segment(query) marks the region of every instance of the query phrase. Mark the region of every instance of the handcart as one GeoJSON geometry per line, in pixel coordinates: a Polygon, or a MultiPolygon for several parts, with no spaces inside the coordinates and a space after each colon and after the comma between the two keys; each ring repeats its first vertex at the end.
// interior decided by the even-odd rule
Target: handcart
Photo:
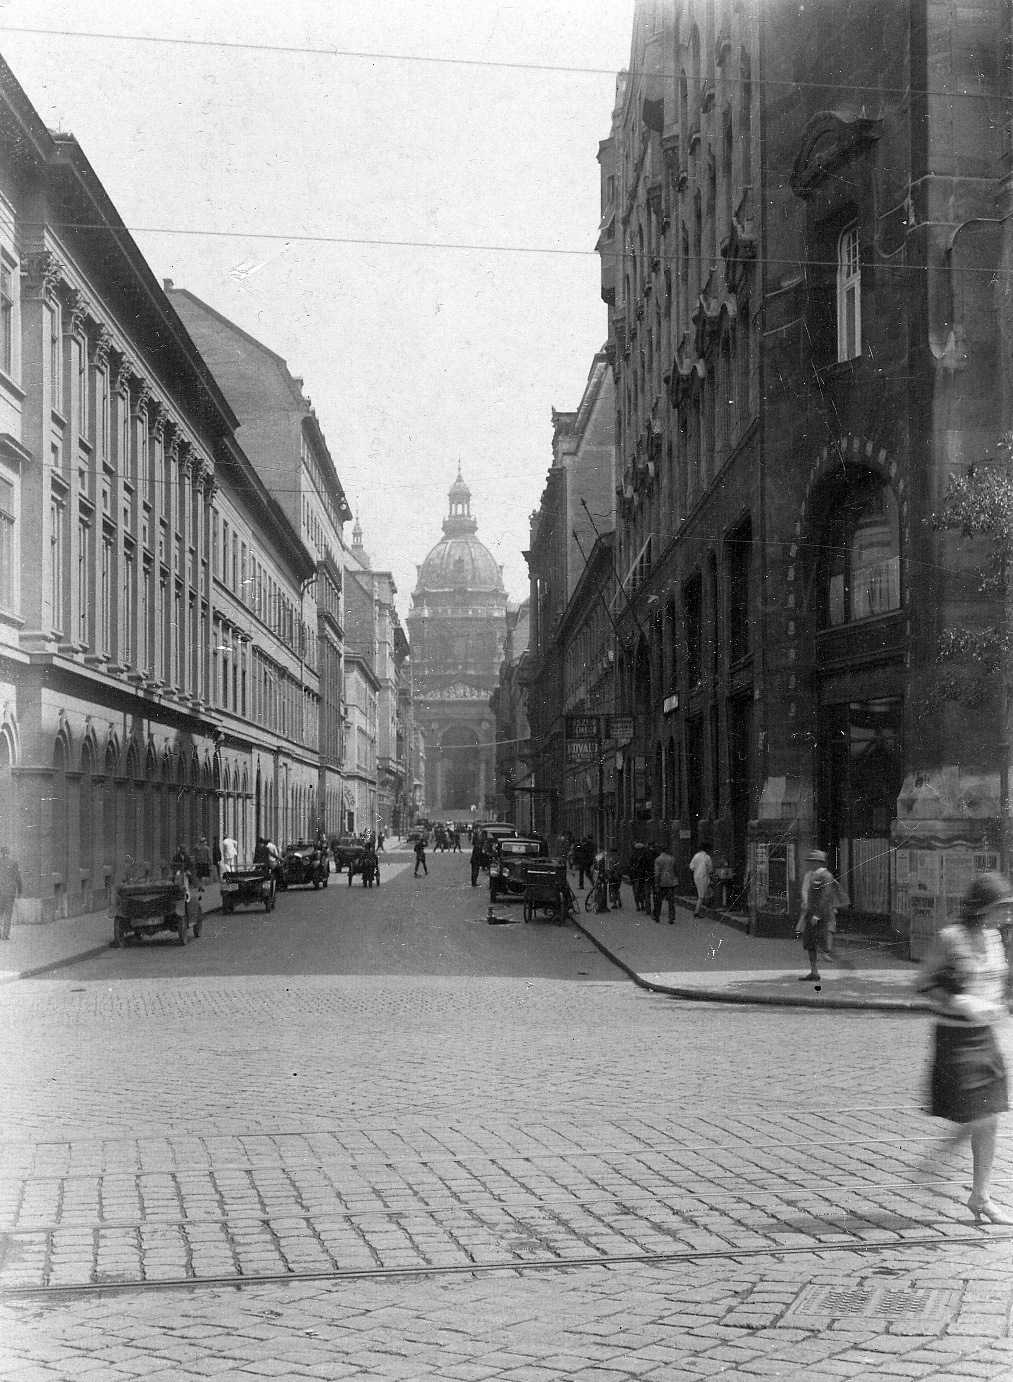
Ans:
{"type": "Polygon", "coordinates": [[[555,924],[563,926],[573,905],[573,894],[567,879],[566,862],[544,857],[530,860],[526,865],[524,894],[523,917],[525,922],[531,921],[538,911],[546,914],[555,924]]]}
{"type": "Polygon", "coordinates": [[[275,878],[269,865],[256,865],[249,868],[224,872],[221,877],[222,914],[231,914],[236,906],[263,905],[266,912],[273,911],[275,904],[275,878]]]}
{"type": "Polygon", "coordinates": [[[187,944],[188,931],[192,929],[195,940],[201,936],[203,921],[199,890],[178,873],[172,880],[166,880],[121,884],[116,887],[114,904],[110,909],[114,923],[113,946],[120,949],[129,938],[137,939],[165,931],[175,931],[180,945],[187,944]]]}

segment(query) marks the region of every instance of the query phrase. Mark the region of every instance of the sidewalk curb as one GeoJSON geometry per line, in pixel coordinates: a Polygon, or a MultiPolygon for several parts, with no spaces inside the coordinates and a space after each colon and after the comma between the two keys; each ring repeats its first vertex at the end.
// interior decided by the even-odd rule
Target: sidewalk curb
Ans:
{"type": "MultiPolygon", "coordinates": [[[[0,986],[11,984],[28,978],[35,977],[106,954],[112,946],[112,938],[101,945],[93,945],[81,951],[15,972],[10,973],[0,978],[0,986]]],[[[221,905],[202,912],[203,918],[221,913],[221,905]]]]}
{"type": "Polygon", "coordinates": [[[864,1000],[855,998],[813,997],[803,994],[797,996],[732,994],[722,990],[699,988],[685,988],[655,983],[643,977],[614,953],[574,916],[573,923],[603,955],[624,972],[640,988],[682,1000],[740,1006],[765,1006],[783,1008],[891,1012],[900,1012],[918,1015],[932,1014],[935,1010],[926,1003],[915,1000],[899,999],[864,1000]]]}

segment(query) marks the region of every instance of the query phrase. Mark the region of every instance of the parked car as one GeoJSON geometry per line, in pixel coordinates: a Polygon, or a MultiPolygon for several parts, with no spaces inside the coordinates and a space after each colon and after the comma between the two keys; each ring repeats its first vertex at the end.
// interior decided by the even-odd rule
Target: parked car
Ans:
{"type": "Polygon", "coordinates": [[[493,845],[497,839],[517,836],[518,832],[515,827],[505,822],[482,823],[478,828],[478,839],[481,861],[481,867],[488,870],[491,862],[493,845]]]}
{"type": "Polygon", "coordinates": [[[534,858],[546,857],[548,853],[547,843],[541,839],[513,836],[499,836],[492,842],[489,872],[490,901],[494,902],[501,893],[524,897],[526,884],[527,862],[534,858]]]}
{"type": "Polygon", "coordinates": [[[314,845],[300,841],[285,847],[279,864],[279,886],[283,888],[312,885],[314,889],[327,886],[329,877],[329,862],[326,855],[314,845]]]}

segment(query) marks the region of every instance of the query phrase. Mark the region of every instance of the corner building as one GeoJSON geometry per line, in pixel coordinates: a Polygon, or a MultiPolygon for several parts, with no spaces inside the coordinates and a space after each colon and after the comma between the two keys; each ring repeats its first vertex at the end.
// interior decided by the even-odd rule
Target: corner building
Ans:
{"type": "Polygon", "coordinates": [[[506,596],[501,569],[476,535],[477,521],[470,512],[471,493],[459,473],[449,492],[449,514],[443,521],[443,536],[419,568],[408,624],[413,669],[416,721],[424,731],[426,749],[425,808],[430,818],[482,816],[495,810],[496,776],[495,720],[490,699],[497,688],[505,629],[506,596]]]}
{"type": "Polygon", "coordinates": [[[620,815],[629,835],[669,838],[682,865],[699,842],[727,860],[756,930],[790,933],[796,917],[806,850],[824,847],[852,898],[845,924],[907,936],[916,955],[954,911],[973,871],[1001,861],[1009,796],[1008,727],[1001,668],[981,677],[952,656],[953,645],[1008,618],[1008,608],[980,591],[981,547],[937,524],[949,477],[988,464],[1011,421],[1009,252],[1010,88],[1010,9],[994,0],[972,8],[878,0],[638,3],[629,73],[620,76],[610,137],[601,145],[602,219],[599,246],[617,388],[619,639],[617,709],[635,714],[635,743],[619,774],[620,815]]]}

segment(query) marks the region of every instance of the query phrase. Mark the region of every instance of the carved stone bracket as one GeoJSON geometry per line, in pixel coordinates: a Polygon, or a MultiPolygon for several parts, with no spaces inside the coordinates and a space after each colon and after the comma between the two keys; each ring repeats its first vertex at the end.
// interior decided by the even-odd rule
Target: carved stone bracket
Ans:
{"type": "Polygon", "coordinates": [[[110,360],[113,338],[107,327],[100,323],[95,328],[92,346],[92,359],[96,369],[105,369],[110,360]]]}
{"type": "Polygon", "coordinates": [[[137,413],[148,408],[154,398],[153,390],[148,380],[143,376],[134,371],[131,377],[137,381],[134,403],[134,409],[137,413]]]}
{"type": "Polygon", "coordinates": [[[48,298],[52,296],[58,284],[65,276],[64,267],[58,258],[49,250],[42,250],[28,254],[21,262],[22,291],[24,295],[29,297],[48,298]]]}
{"type": "Polygon", "coordinates": [[[163,405],[159,401],[152,398],[149,387],[149,395],[150,402],[148,408],[148,423],[151,433],[158,439],[167,438],[167,450],[170,455],[174,454],[175,447],[177,443],[175,431],[169,421],[168,415],[163,405]]]}
{"type": "Polygon", "coordinates": [[[65,301],[64,334],[75,336],[83,331],[85,320],[88,313],[88,303],[84,296],[79,290],[73,288],[68,291],[65,301]]]}

